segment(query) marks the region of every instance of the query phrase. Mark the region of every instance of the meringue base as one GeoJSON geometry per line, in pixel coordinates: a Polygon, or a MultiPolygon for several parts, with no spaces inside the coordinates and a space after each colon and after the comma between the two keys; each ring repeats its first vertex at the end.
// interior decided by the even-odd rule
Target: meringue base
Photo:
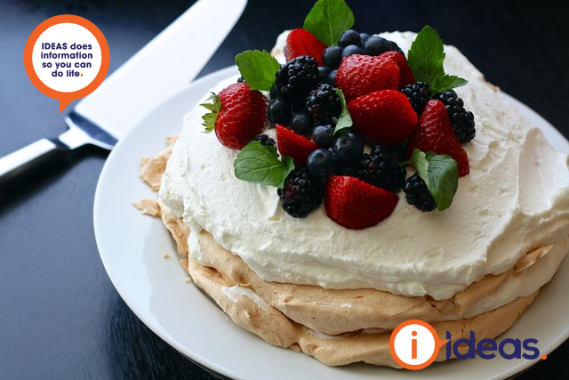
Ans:
{"type": "MultiPolygon", "coordinates": [[[[487,275],[450,299],[438,301],[428,297],[407,297],[373,289],[351,289],[343,290],[325,289],[317,286],[267,282],[262,279],[239,257],[221,247],[207,231],[201,231],[197,238],[208,266],[201,265],[188,254],[188,238],[192,232],[182,219],[173,216],[159,199],[145,199],[135,204],[143,213],[160,218],[177,244],[177,250],[181,257],[181,263],[197,286],[203,289],[235,323],[275,346],[291,349],[314,357],[326,365],[339,366],[357,362],[400,368],[390,354],[389,343],[391,332],[400,323],[410,319],[420,319],[431,324],[444,341],[446,330],[455,339],[469,338],[471,330],[475,332],[477,342],[482,339],[496,337],[508,329],[534,300],[539,291],[520,297],[493,310],[471,316],[478,301],[499,291],[501,285],[508,279],[519,275],[553,250],[566,248],[567,241],[538,248],[530,252],[508,271],[498,275],[487,275]]],[[[159,186],[159,179],[170,153],[170,148],[153,159],[142,159],[140,176],[156,190],[159,186]]],[[[446,345],[441,348],[436,361],[443,361],[446,357],[446,345]]],[[[469,347],[458,347],[462,354],[469,347]]]]}

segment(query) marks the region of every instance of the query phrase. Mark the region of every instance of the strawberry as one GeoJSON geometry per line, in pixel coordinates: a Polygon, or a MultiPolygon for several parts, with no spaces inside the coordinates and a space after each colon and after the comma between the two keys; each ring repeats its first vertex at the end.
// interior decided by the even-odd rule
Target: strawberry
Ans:
{"type": "Polygon", "coordinates": [[[285,55],[287,61],[300,56],[308,55],[314,58],[317,62],[319,67],[323,65],[322,54],[327,46],[316,38],[316,37],[306,30],[299,28],[293,30],[287,35],[285,55]]]}
{"type": "Polygon", "coordinates": [[[393,211],[399,199],[396,194],[388,190],[374,186],[354,177],[346,176],[330,176],[327,181],[325,191],[324,205],[327,215],[333,220],[344,227],[351,229],[362,229],[373,226],[387,218],[393,211]]]}
{"type": "Polygon", "coordinates": [[[287,156],[292,158],[296,167],[304,167],[306,164],[308,156],[316,149],[320,148],[316,143],[279,124],[276,124],[276,130],[277,144],[279,152],[282,156],[287,156]]]}
{"type": "Polygon", "coordinates": [[[369,143],[373,145],[389,145],[400,144],[407,140],[414,130],[417,123],[417,116],[410,103],[406,95],[397,90],[379,90],[370,94],[361,96],[349,102],[348,109],[353,121],[353,128],[359,134],[369,143]]]}
{"type": "Polygon", "coordinates": [[[446,109],[443,102],[439,100],[429,100],[425,106],[421,114],[418,125],[411,137],[408,146],[407,154],[409,158],[416,147],[424,152],[432,151],[438,154],[445,154],[450,156],[457,162],[459,175],[461,177],[469,174],[469,165],[466,151],[464,150],[453,129],[446,109]]]}
{"type": "Polygon", "coordinates": [[[399,82],[399,76],[400,70],[395,61],[388,57],[371,56],[354,54],[343,59],[338,69],[335,83],[337,87],[341,89],[347,101],[348,102],[360,96],[369,94],[375,91],[386,89],[397,90],[399,82]]]}
{"type": "Polygon", "coordinates": [[[410,67],[404,55],[399,52],[395,51],[391,51],[383,53],[379,56],[393,59],[399,68],[400,69],[400,73],[398,85],[399,90],[412,83],[416,83],[416,80],[410,67]]]}
{"type": "Polygon", "coordinates": [[[201,104],[211,112],[207,113],[203,116],[204,124],[207,132],[215,131],[216,136],[222,145],[232,149],[242,149],[251,140],[263,132],[268,121],[267,113],[268,101],[266,97],[259,91],[251,89],[247,83],[234,83],[221,91],[218,95],[214,94],[211,97],[212,103],[207,103],[201,104]]]}

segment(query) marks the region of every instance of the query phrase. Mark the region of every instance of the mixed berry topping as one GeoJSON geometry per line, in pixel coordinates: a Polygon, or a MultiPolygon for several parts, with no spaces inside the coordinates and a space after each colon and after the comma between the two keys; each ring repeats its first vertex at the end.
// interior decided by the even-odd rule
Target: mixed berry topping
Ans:
{"type": "Polygon", "coordinates": [[[205,106],[221,113],[228,108],[237,113],[234,119],[245,119],[245,113],[264,114],[264,118],[256,117],[254,129],[249,121],[242,127],[246,132],[227,127],[224,120],[206,115],[224,145],[241,150],[234,163],[236,177],[247,181],[275,186],[285,212],[296,218],[303,218],[323,203],[328,217],[346,228],[362,229],[375,225],[389,216],[397,205],[402,189],[408,203],[422,211],[443,210],[451,205],[458,183],[458,177],[469,174],[468,156],[462,146],[475,137],[474,114],[465,110],[464,103],[452,88],[466,84],[465,79],[445,74],[442,64],[444,57],[442,40],[429,26],[423,29],[406,55],[394,41],[348,28],[342,31],[327,14],[319,14],[315,7],[305,22],[305,29],[292,29],[286,40],[285,54],[287,62],[281,65],[268,52],[252,51],[241,53],[236,59],[241,75],[241,82],[233,86],[248,87],[249,106],[235,110],[233,104],[243,102],[243,97],[230,98],[222,90],[217,107],[205,106]],[[276,141],[261,132],[269,126],[276,127],[276,141]],[[240,134],[246,135],[250,145],[228,144],[228,140],[241,140],[240,134]],[[232,130],[222,140],[217,131],[232,130]],[[260,91],[270,94],[267,100],[260,91]]]}

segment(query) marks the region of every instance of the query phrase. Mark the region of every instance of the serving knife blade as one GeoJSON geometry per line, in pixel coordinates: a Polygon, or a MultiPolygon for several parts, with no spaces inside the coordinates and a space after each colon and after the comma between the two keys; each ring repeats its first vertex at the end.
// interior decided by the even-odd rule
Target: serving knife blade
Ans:
{"type": "Polygon", "coordinates": [[[39,140],[0,159],[0,187],[8,184],[30,169],[55,157],[63,155],[86,144],[91,144],[109,150],[135,126],[149,112],[172,95],[183,89],[197,76],[219,47],[240,17],[248,0],[199,0],[105,80],[98,89],[78,103],[73,111],[64,119],[69,129],[56,138],[39,140]]]}

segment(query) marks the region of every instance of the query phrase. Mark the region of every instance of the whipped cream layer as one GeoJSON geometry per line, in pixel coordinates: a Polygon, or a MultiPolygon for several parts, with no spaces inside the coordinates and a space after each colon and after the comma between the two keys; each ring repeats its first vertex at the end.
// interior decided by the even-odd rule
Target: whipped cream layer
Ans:
{"type": "MultiPolygon", "coordinates": [[[[449,298],[485,275],[502,273],[510,268],[531,249],[563,240],[569,232],[569,184],[568,157],[552,148],[539,130],[530,124],[504,96],[486,83],[482,74],[454,47],[446,46],[445,68],[448,73],[466,78],[470,83],[455,90],[475,117],[477,134],[474,140],[464,146],[469,158],[471,175],[461,178],[452,206],[445,211],[421,212],[408,205],[403,192],[399,193],[400,200],[392,215],[378,225],[362,230],[349,230],[331,221],[321,207],[302,219],[291,218],[282,208],[275,188],[253,184],[236,179],[233,170],[233,162],[238,151],[223,147],[212,133],[204,134],[201,117],[207,111],[198,105],[185,117],[184,126],[162,180],[160,197],[175,216],[182,217],[194,232],[208,230],[222,247],[241,257],[265,281],[307,284],[336,289],[373,288],[407,296],[430,296],[438,300],[449,298]]],[[[396,32],[381,34],[407,51],[416,34],[396,32]]],[[[549,280],[558,267],[543,266],[543,270],[535,273],[541,285],[549,280]]],[[[189,240],[190,251],[194,258],[206,265],[195,238],[189,240]]],[[[218,92],[232,82],[234,78],[215,87],[213,91],[218,92]]]]}

